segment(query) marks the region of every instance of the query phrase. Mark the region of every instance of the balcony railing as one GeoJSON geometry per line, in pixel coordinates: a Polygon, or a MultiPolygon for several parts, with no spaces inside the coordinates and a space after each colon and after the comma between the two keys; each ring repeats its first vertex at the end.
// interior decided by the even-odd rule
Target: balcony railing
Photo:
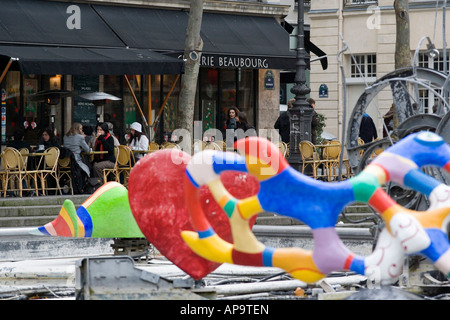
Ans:
{"type": "Polygon", "coordinates": [[[378,1],[376,0],[344,0],[344,5],[345,7],[354,6],[365,6],[374,5],[378,5],[378,1]]]}

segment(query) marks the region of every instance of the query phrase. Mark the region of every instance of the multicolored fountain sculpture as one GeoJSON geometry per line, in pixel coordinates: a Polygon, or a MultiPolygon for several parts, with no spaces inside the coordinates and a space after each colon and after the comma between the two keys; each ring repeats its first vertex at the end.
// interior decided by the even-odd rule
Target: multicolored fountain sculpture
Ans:
{"type": "Polygon", "coordinates": [[[122,185],[116,182],[108,182],[91,195],[77,210],[72,201],[67,199],[64,203],[57,218],[51,222],[41,227],[31,230],[30,233],[36,235],[46,235],[68,237],[116,238],[135,238],[144,237],[137,224],[132,214],[128,199],[128,190],[122,185]]]}
{"type": "Polygon", "coordinates": [[[447,235],[447,227],[450,222],[450,187],[421,171],[422,166],[437,166],[450,172],[450,146],[439,136],[429,131],[409,135],[380,154],[358,175],[342,182],[323,182],[301,174],[291,167],[275,145],[263,138],[251,137],[237,141],[236,146],[239,153],[205,150],[191,157],[180,150],[161,150],[146,156],[137,163],[130,174],[129,190],[115,182],[108,183],[98,190],[76,210],[72,201],[66,200],[59,215],[54,221],[33,230],[31,234],[76,237],[145,237],[170,260],[195,279],[202,278],[222,263],[228,263],[251,266],[265,266],[281,268],[296,278],[309,283],[316,282],[332,271],[350,270],[365,276],[372,282],[393,283],[402,272],[404,259],[411,254],[421,254],[430,259],[438,270],[450,277],[450,247],[447,235]],[[335,227],[339,215],[346,206],[357,201],[366,203],[375,209],[386,225],[380,234],[374,251],[368,256],[358,256],[347,248],[337,234],[335,227]],[[272,212],[299,220],[310,227],[313,235],[314,249],[290,248],[270,248],[258,241],[251,229],[257,215],[264,211],[272,212]],[[431,206],[425,211],[409,210],[396,203],[381,187],[389,180],[420,192],[428,197],[431,206]],[[213,207],[205,194],[205,188],[217,203],[213,207]],[[235,181],[234,196],[230,193],[230,181],[235,181]],[[259,187],[250,187],[251,178],[257,181],[259,187]],[[230,172],[242,174],[238,179],[229,176],[230,172]],[[238,198],[236,189],[246,196],[238,198]],[[223,176],[228,176],[226,189],[223,176]],[[160,194],[162,189],[166,193],[165,198],[160,194]]]}
{"type": "Polygon", "coordinates": [[[308,282],[316,282],[332,271],[350,270],[369,277],[375,281],[392,282],[401,274],[404,259],[407,254],[420,253],[428,257],[441,272],[450,277],[450,248],[446,233],[450,217],[450,187],[421,172],[420,167],[433,164],[450,172],[450,148],[440,136],[430,132],[421,132],[409,136],[383,152],[354,178],[341,182],[328,183],[314,180],[294,170],[281,155],[278,148],[265,139],[251,137],[237,142],[237,148],[243,155],[221,153],[209,150],[196,154],[187,166],[185,182],[185,198],[196,232],[186,231],[181,235],[192,250],[202,257],[220,263],[229,263],[252,266],[269,266],[282,268],[296,278],[308,282]],[[356,256],[343,244],[335,229],[338,216],[345,206],[355,201],[366,202],[378,211],[386,226],[380,236],[374,252],[366,257],[356,256]],[[269,248],[258,241],[248,226],[247,220],[263,211],[273,212],[299,220],[311,227],[314,241],[314,250],[310,251],[299,248],[269,248]],[[233,243],[226,242],[214,232],[198,203],[198,190],[202,185],[207,185],[217,201],[228,215],[233,235],[233,243]],[[255,196],[239,200],[232,197],[223,186],[220,180],[220,174],[228,170],[247,172],[257,177],[260,182],[260,190],[255,196]],[[405,209],[388,196],[380,186],[388,181],[393,181],[423,193],[430,199],[431,206],[427,211],[421,212],[405,209]]]}

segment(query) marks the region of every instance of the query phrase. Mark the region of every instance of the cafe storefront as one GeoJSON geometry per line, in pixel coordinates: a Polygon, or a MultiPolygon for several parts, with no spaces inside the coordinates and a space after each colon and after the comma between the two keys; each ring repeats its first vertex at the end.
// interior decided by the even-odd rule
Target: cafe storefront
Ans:
{"type": "MultiPolygon", "coordinates": [[[[13,135],[14,131],[20,128],[26,131],[27,140],[34,143],[39,137],[40,130],[52,125],[62,137],[73,122],[80,122],[84,125],[95,126],[97,120],[113,122],[115,132],[122,144],[129,125],[135,121],[154,126],[151,135],[158,142],[169,139],[172,131],[176,129],[176,117],[179,106],[180,76],[184,69],[183,56],[186,28],[189,15],[186,11],[110,5],[34,0],[4,0],[0,17],[0,62],[3,75],[1,84],[2,96],[2,123],[1,140],[4,145],[13,135]],[[95,91],[105,92],[120,99],[105,101],[100,109],[91,101],[81,98],[82,94],[95,91]],[[44,100],[38,98],[49,91],[60,91],[59,96],[46,96],[44,100]],[[81,19],[80,28],[76,26],[77,11],[81,19]]],[[[273,17],[240,15],[204,12],[201,34],[204,43],[200,58],[200,68],[195,107],[195,120],[200,121],[204,131],[210,128],[223,129],[228,108],[236,107],[247,114],[250,123],[258,128],[261,99],[261,90],[273,98],[274,104],[279,104],[279,70],[295,68],[295,53],[289,50],[289,35],[273,17]]]]}

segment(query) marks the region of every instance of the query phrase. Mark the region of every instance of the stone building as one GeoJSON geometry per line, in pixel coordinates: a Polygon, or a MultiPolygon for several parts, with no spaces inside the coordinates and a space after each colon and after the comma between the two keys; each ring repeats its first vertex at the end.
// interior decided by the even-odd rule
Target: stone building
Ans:
{"type": "MultiPolygon", "coordinates": [[[[162,116],[153,136],[161,143],[175,128],[174,119],[179,102],[180,82],[176,76],[182,72],[179,63],[183,55],[190,2],[186,0],[161,1],[155,0],[91,0],[87,1],[45,0],[3,0],[0,15],[0,64],[5,76],[2,80],[2,145],[11,139],[16,129],[25,129],[27,141],[37,143],[40,130],[53,125],[61,137],[74,121],[94,127],[98,120],[113,122],[114,132],[122,143],[130,124],[135,121],[153,124],[160,110],[162,116]],[[101,108],[79,96],[92,91],[102,91],[116,96],[121,100],[107,100],[101,108]],[[68,95],[57,98],[45,96],[48,90],[65,90],[68,95]]],[[[204,43],[200,66],[194,120],[202,123],[203,131],[212,127],[222,130],[228,108],[234,106],[246,112],[250,123],[258,129],[272,126],[279,114],[280,96],[280,71],[295,68],[295,53],[289,49],[289,34],[281,25],[291,6],[276,1],[272,2],[255,0],[239,1],[205,0],[201,35],[204,43]]]]}
{"type": "MultiPolygon", "coordinates": [[[[342,123],[344,111],[344,79],[346,84],[347,100],[347,119],[357,100],[367,86],[371,85],[375,80],[395,70],[396,20],[392,0],[313,0],[308,15],[310,26],[311,40],[328,54],[328,68],[324,71],[318,63],[311,64],[311,73],[310,80],[311,96],[316,99],[317,111],[322,113],[327,117],[325,130],[340,138],[342,134],[342,123]],[[348,46],[348,50],[344,52],[342,60],[346,79],[342,77],[337,57],[337,53],[344,48],[343,39],[348,46]],[[327,96],[320,97],[320,88],[328,87],[327,96]]],[[[429,1],[409,0],[411,66],[416,49],[420,43],[417,65],[430,67],[442,71],[448,70],[448,54],[444,54],[443,46],[445,14],[442,1],[429,1]],[[427,54],[427,41],[422,40],[424,36],[430,37],[440,54],[432,59],[427,54]]],[[[383,115],[387,112],[392,103],[392,92],[385,89],[376,96],[366,111],[374,120],[380,136],[382,133],[383,115]]],[[[436,98],[431,90],[419,89],[419,95],[418,99],[422,112],[432,113],[436,98]]],[[[448,50],[448,32],[446,46],[448,50]]]]}

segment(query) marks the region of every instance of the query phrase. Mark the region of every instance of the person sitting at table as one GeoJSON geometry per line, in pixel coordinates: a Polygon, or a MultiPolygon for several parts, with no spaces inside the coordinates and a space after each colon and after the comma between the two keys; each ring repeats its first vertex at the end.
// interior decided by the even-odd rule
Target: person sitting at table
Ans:
{"type": "Polygon", "coordinates": [[[113,138],[114,142],[114,146],[119,146],[120,144],[119,140],[117,138],[114,133],[113,129],[114,127],[112,123],[110,122],[104,122],[108,125],[108,129],[110,134],[113,138]]]}
{"type": "Polygon", "coordinates": [[[82,151],[87,152],[89,151],[89,147],[86,143],[81,123],[75,122],[66,134],[63,139],[64,147],[72,152],[73,152],[74,158],[76,162],[82,170],[86,175],[86,179],[83,179],[84,182],[90,175],[90,171],[89,166],[84,163],[82,158],[80,154],[82,151]]]}
{"type": "MultiPolygon", "coordinates": [[[[131,124],[130,128],[131,133],[130,138],[128,142],[129,147],[133,150],[148,150],[149,148],[149,140],[146,136],[142,131],[142,126],[139,122],[135,122],[131,124]]],[[[135,152],[134,157],[137,162],[139,160],[145,155],[140,153],[136,153],[135,152]]]]}
{"type": "Polygon", "coordinates": [[[97,139],[94,147],[94,151],[107,151],[107,154],[95,154],[93,164],[93,173],[94,177],[100,178],[103,182],[103,169],[110,169],[114,168],[115,163],[114,144],[114,140],[109,131],[108,125],[105,123],[99,123],[96,129],[97,135],[97,139]]]}
{"type": "Polygon", "coordinates": [[[51,147],[55,147],[59,148],[61,147],[57,140],[53,130],[50,128],[46,128],[42,131],[41,136],[41,138],[39,144],[39,145],[43,145],[45,150],[51,147]]]}
{"type": "Polygon", "coordinates": [[[90,148],[92,148],[94,147],[96,138],[96,134],[92,126],[84,125],[83,128],[83,132],[85,136],[85,140],[87,144],[90,148]]]}
{"type": "Polygon", "coordinates": [[[19,150],[22,148],[26,148],[30,151],[32,149],[30,145],[31,144],[26,141],[24,141],[24,132],[22,129],[18,129],[14,134],[14,140],[12,140],[7,143],[7,147],[11,147],[16,149],[19,150]]]}

